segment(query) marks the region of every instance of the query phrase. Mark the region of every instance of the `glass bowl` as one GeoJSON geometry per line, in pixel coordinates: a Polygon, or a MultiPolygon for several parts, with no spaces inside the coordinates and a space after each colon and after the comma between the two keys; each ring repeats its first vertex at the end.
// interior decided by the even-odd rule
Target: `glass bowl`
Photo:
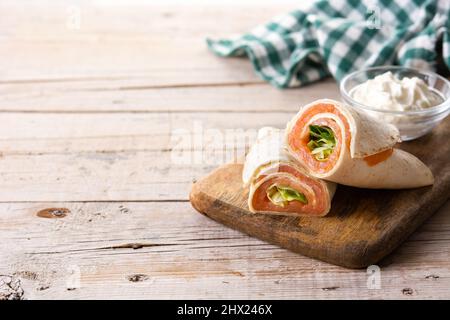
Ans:
{"type": "Polygon", "coordinates": [[[340,91],[343,101],[350,106],[356,109],[365,111],[375,117],[387,122],[395,125],[399,130],[403,141],[413,140],[422,136],[429,132],[450,113],[450,82],[442,76],[430,71],[424,71],[398,66],[384,66],[378,67],[370,68],[354,72],[343,78],[340,84],[340,91]],[[354,100],[351,96],[352,89],[364,82],[388,71],[400,79],[404,77],[417,77],[423,80],[431,90],[442,97],[443,102],[433,107],[421,110],[403,111],[398,111],[377,109],[360,103],[354,100]]]}

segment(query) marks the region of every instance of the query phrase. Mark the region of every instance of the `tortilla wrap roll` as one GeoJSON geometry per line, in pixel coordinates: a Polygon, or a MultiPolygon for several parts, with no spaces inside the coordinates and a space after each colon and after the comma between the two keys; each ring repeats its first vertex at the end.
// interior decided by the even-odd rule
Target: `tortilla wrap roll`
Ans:
{"type": "Polygon", "coordinates": [[[259,131],[257,141],[252,147],[246,158],[243,171],[243,179],[244,185],[249,186],[248,206],[250,211],[254,213],[264,213],[294,216],[324,216],[329,212],[332,198],[336,188],[336,184],[311,177],[301,167],[287,152],[284,143],[284,130],[266,127],[259,131]]]}
{"type": "Polygon", "coordinates": [[[354,187],[391,189],[412,188],[433,184],[434,179],[431,170],[415,156],[399,149],[394,148],[395,144],[400,141],[400,136],[396,127],[390,124],[384,123],[362,112],[357,111],[337,101],[322,98],[303,107],[287,125],[285,141],[290,154],[306,168],[309,174],[315,177],[354,187]]]}

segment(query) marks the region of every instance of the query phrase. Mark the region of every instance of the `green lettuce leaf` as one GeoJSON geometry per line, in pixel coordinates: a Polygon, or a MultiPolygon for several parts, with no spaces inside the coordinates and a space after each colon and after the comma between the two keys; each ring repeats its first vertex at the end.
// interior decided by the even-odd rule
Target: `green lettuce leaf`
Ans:
{"type": "Polygon", "coordinates": [[[310,135],[310,140],[307,145],[308,148],[318,161],[326,161],[333,151],[336,144],[336,142],[333,131],[329,128],[325,126],[309,125],[310,135]]]}
{"type": "Polygon", "coordinates": [[[283,186],[278,186],[274,185],[267,190],[267,196],[270,201],[275,205],[283,207],[289,203],[287,202],[294,201],[299,201],[302,203],[306,204],[308,203],[307,199],[305,195],[292,188],[283,186]]]}

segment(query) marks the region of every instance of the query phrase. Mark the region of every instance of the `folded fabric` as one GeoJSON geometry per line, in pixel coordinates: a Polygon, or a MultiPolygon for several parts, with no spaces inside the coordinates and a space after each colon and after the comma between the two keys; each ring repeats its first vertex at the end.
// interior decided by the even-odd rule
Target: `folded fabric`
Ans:
{"type": "Polygon", "coordinates": [[[300,86],[319,80],[331,74],[338,81],[352,71],[366,67],[397,64],[417,68],[434,70],[438,56],[442,54],[443,61],[450,69],[450,0],[405,0],[401,1],[383,0],[374,1],[340,0],[315,2],[308,10],[298,10],[277,18],[265,25],[261,26],[242,36],[226,40],[207,40],[209,48],[219,56],[248,56],[252,63],[257,74],[263,79],[280,88],[300,86]],[[435,52],[437,41],[442,41],[442,53],[435,52]]]}

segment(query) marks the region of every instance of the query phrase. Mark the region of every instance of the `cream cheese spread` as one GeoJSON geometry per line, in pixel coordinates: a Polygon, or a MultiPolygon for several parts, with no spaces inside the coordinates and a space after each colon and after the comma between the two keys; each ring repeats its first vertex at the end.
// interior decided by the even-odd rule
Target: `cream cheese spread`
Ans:
{"type": "Polygon", "coordinates": [[[409,111],[426,109],[437,105],[443,102],[442,97],[438,94],[430,89],[424,81],[416,76],[411,78],[405,77],[401,79],[396,77],[389,71],[365,82],[355,87],[351,90],[350,95],[354,100],[360,103],[373,108],[390,111],[409,111]]]}

